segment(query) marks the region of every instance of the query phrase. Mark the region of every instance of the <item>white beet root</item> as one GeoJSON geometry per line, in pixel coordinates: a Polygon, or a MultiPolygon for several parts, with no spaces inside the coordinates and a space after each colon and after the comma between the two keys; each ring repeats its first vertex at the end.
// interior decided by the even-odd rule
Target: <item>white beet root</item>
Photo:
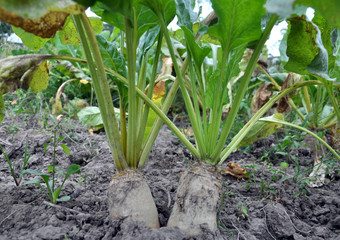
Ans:
{"type": "Polygon", "coordinates": [[[148,227],[159,228],[159,222],[157,209],[155,204],[149,187],[144,177],[139,171],[135,170],[129,170],[121,173],[115,174],[110,183],[107,194],[108,196],[109,213],[112,218],[125,218],[129,217],[135,221],[144,221],[148,227]]]}
{"type": "Polygon", "coordinates": [[[177,226],[186,233],[188,237],[199,235],[203,233],[202,229],[207,229],[214,233],[217,229],[217,207],[222,186],[221,185],[221,175],[213,165],[200,162],[188,168],[186,172],[181,176],[179,186],[177,190],[176,199],[174,206],[167,225],[168,227],[177,226]]]}

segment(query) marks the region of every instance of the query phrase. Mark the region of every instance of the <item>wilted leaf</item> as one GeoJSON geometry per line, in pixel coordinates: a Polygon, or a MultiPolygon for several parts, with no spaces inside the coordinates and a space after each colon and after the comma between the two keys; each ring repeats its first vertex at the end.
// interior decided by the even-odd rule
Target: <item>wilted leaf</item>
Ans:
{"type": "Polygon", "coordinates": [[[262,84],[256,91],[252,99],[251,106],[251,110],[252,116],[268,102],[273,93],[273,84],[269,82],[265,82],[267,83],[262,84]]]}
{"type": "Polygon", "coordinates": [[[0,0],[0,19],[13,25],[21,28],[28,32],[41,37],[45,38],[49,38],[55,35],[56,31],[61,30],[68,15],[71,14],[78,14],[86,10],[81,6],[70,0],[59,1],[51,0],[26,0],[28,1],[14,0],[8,1],[4,0],[0,0]]]}
{"type": "MultiPolygon", "coordinates": [[[[160,109],[162,105],[162,101],[166,93],[165,85],[165,81],[161,81],[156,84],[155,84],[152,97],[152,100],[160,109]]],[[[158,116],[152,109],[149,109],[148,117],[147,121],[143,138],[144,143],[152,129],[153,125],[156,120],[158,116]]]]}
{"type": "Polygon", "coordinates": [[[50,11],[56,11],[65,12],[69,14],[79,14],[84,8],[78,5],[72,0],[61,0],[63,1],[57,0],[13,0],[9,1],[7,0],[0,0],[0,6],[7,11],[15,13],[20,16],[24,18],[36,19],[41,17],[45,15],[50,11]]]}
{"type": "Polygon", "coordinates": [[[181,129],[181,131],[185,136],[190,137],[194,137],[194,132],[192,128],[190,126],[189,128],[183,129],[181,129]]]}
{"type": "Polygon", "coordinates": [[[228,169],[221,169],[221,173],[224,174],[228,174],[233,176],[239,179],[244,178],[249,178],[249,174],[248,176],[246,169],[241,166],[240,164],[235,164],[234,162],[230,162],[226,165],[230,168],[228,169]]]}
{"type": "Polygon", "coordinates": [[[5,93],[14,91],[20,88],[27,90],[31,86],[32,91],[36,92],[44,90],[47,86],[49,77],[46,59],[52,55],[32,55],[27,55],[10,57],[0,60],[0,92],[5,93]]]}
{"type": "MultiPolygon", "coordinates": [[[[259,139],[264,138],[276,132],[278,128],[279,128],[283,125],[282,124],[269,122],[261,121],[257,121],[253,127],[252,127],[248,133],[242,140],[239,145],[242,146],[246,146],[254,142],[259,139]]],[[[279,113],[277,113],[270,117],[267,117],[267,119],[273,118],[274,119],[283,120],[283,115],[279,113]]]]}
{"type": "Polygon", "coordinates": [[[165,82],[166,81],[161,81],[157,83],[156,83],[153,90],[152,101],[156,102],[156,100],[161,99],[163,99],[166,93],[165,82]]]}
{"type": "Polygon", "coordinates": [[[71,114],[72,117],[78,119],[77,113],[82,109],[89,106],[89,105],[86,100],[82,99],[81,99],[76,98],[72,100],[67,102],[64,107],[65,111],[66,111],[71,114]]]}
{"type": "Polygon", "coordinates": [[[56,95],[55,99],[52,105],[52,114],[56,116],[62,114],[62,106],[61,97],[64,91],[66,84],[72,81],[75,81],[75,79],[70,79],[65,82],[59,87],[57,92],[56,95]]]}

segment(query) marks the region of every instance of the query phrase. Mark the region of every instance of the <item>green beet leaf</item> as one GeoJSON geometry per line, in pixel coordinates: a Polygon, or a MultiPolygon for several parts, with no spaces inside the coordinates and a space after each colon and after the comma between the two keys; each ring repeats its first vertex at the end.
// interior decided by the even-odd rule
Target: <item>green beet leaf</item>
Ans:
{"type": "Polygon", "coordinates": [[[335,27],[340,28],[340,13],[339,15],[340,7],[340,1],[338,0],[328,0],[324,1],[316,0],[297,0],[296,3],[299,3],[313,8],[325,18],[328,22],[330,24],[335,27]]]}
{"type": "MultiPolygon", "coordinates": [[[[256,141],[256,140],[264,138],[276,132],[278,128],[279,128],[283,125],[281,124],[269,122],[259,121],[254,125],[249,132],[243,139],[240,143],[239,146],[246,146],[256,141]]],[[[283,120],[283,115],[279,113],[278,113],[268,118],[270,119],[274,119],[283,120]]]]}
{"type": "MultiPolygon", "coordinates": [[[[145,6],[140,4],[136,5],[137,27],[137,39],[139,39],[146,31],[159,25],[159,22],[157,17],[152,10],[145,6]]],[[[103,21],[115,26],[124,31],[124,18],[122,14],[118,14],[114,12],[102,2],[98,2],[90,9],[94,12],[99,16],[101,17],[103,21]]]]}
{"type": "Polygon", "coordinates": [[[168,24],[171,22],[174,17],[176,13],[176,5],[174,0],[140,0],[140,2],[152,10],[156,15],[159,14],[164,17],[165,22],[168,24]]]}
{"type": "Polygon", "coordinates": [[[319,30],[320,30],[322,43],[324,47],[327,51],[327,55],[325,55],[325,58],[328,58],[328,70],[332,70],[334,68],[335,62],[335,57],[333,53],[336,46],[335,47],[336,44],[337,36],[334,36],[335,33],[337,35],[336,31],[333,26],[330,25],[326,20],[326,19],[316,12],[312,21],[312,22],[318,26],[319,30]]]}
{"type": "Polygon", "coordinates": [[[263,0],[254,1],[252,0],[225,0],[227,1],[212,0],[212,5],[216,15],[218,18],[218,23],[210,28],[208,31],[208,33],[219,40],[221,44],[223,49],[228,52],[233,49],[244,44],[258,39],[261,35],[261,19],[265,12],[265,10],[263,6],[264,2],[263,0]]]}
{"type": "Polygon", "coordinates": [[[308,73],[316,75],[328,80],[333,80],[328,76],[329,64],[334,67],[333,46],[332,48],[331,36],[332,30],[317,14],[316,23],[320,25],[321,29],[315,24],[304,19],[304,17],[296,17],[289,20],[289,32],[287,40],[287,48],[286,52],[289,60],[285,66],[286,70],[302,74],[308,74],[308,73]]]}
{"type": "MultiPolygon", "coordinates": [[[[61,32],[60,30],[59,36],[61,43],[65,45],[70,44],[79,44],[80,42],[78,35],[79,34],[74,34],[76,33],[76,29],[74,24],[71,18],[69,16],[66,21],[62,30],[61,32]]],[[[95,34],[99,34],[103,29],[103,23],[100,18],[94,17],[90,17],[89,20],[92,26],[95,33],[95,34]]]]}
{"type": "Polygon", "coordinates": [[[201,69],[201,67],[205,58],[209,53],[211,50],[209,47],[205,46],[201,48],[196,42],[195,40],[195,36],[193,34],[187,27],[183,26],[182,25],[182,29],[184,32],[186,40],[186,42],[192,55],[194,61],[196,65],[197,69],[201,69]]]}
{"type": "Polygon", "coordinates": [[[77,116],[78,116],[80,122],[84,123],[87,127],[92,128],[90,127],[95,127],[97,130],[103,128],[103,121],[101,116],[100,111],[98,107],[87,107],[78,112],[77,116]]]}
{"type": "Polygon", "coordinates": [[[181,26],[185,26],[188,30],[193,31],[193,22],[197,19],[197,15],[194,11],[195,4],[195,0],[175,0],[176,4],[176,13],[178,20],[177,25],[183,27],[181,26]]]}
{"type": "Polygon", "coordinates": [[[27,32],[21,28],[19,28],[12,26],[14,32],[22,41],[24,45],[32,50],[36,51],[41,49],[44,45],[49,39],[50,38],[43,38],[35,35],[31,33],[27,32]]]}
{"type": "Polygon", "coordinates": [[[319,52],[319,50],[315,43],[316,40],[317,30],[314,25],[310,21],[306,21],[304,17],[297,17],[289,20],[289,31],[287,39],[287,46],[286,53],[289,58],[289,60],[285,66],[285,70],[295,72],[301,74],[308,74],[307,67],[313,60],[319,52]]]}
{"type": "Polygon", "coordinates": [[[160,31],[160,27],[161,26],[157,25],[156,26],[152,28],[147,30],[141,37],[139,40],[138,47],[136,48],[144,54],[152,47],[156,40],[160,31]]]}

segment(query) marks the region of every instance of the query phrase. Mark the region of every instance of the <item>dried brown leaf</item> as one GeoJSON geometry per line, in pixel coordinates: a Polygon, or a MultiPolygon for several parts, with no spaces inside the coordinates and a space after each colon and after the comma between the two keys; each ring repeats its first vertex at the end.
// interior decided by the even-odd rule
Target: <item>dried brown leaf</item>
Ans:
{"type": "Polygon", "coordinates": [[[253,116],[263,105],[264,105],[268,102],[273,93],[273,86],[275,86],[271,83],[267,82],[267,83],[262,84],[259,88],[255,93],[252,99],[251,108],[251,112],[253,116]]]}
{"type": "Polygon", "coordinates": [[[244,168],[239,164],[237,164],[233,162],[230,162],[226,165],[230,168],[228,169],[222,169],[221,172],[223,174],[228,174],[233,176],[239,179],[244,178],[248,178],[250,177],[246,175],[247,173],[246,169],[244,168]]]}

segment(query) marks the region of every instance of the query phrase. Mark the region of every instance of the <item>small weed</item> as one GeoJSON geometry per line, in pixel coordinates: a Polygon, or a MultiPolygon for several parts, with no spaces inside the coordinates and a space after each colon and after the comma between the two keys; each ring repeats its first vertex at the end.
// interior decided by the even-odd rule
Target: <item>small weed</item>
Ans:
{"type": "Polygon", "coordinates": [[[242,202],[238,202],[237,205],[239,208],[239,212],[242,217],[245,218],[248,216],[248,208],[246,204],[242,202]]]}
{"type": "Polygon", "coordinates": [[[81,175],[81,177],[78,181],[77,183],[80,185],[81,184],[84,182],[87,183],[87,181],[91,179],[91,177],[85,173],[84,173],[82,177],[81,175]]]}
{"type": "MultiPolygon", "coordinates": [[[[28,154],[28,150],[27,152],[28,146],[28,140],[26,139],[25,153],[24,156],[23,164],[20,166],[19,165],[20,172],[18,173],[15,166],[15,162],[16,161],[12,162],[9,157],[6,153],[1,145],[0,144],[0,149],[4,156],[8,164],[10,173],[13,178],[15,182],[16,186],[19,186],[21,182],[23,176],[28,173],[27,170],[25,170],[26,167],[32,152],[28,154]]],[[[0,171],[5,170],[9,170],[6,168],[2,168],[0,171]]]]}
{"type": "MultiPolygon", "coordinates": [[[[39,179],[32,179],[24,184],[33,184],[37,186],[49,197],[50,201],[54,204],[58,201],[67,201],[71,198],[68,196],[64,196],[59,198],[60,193],[63,187],[65,182],[71,174],[80,173],[80,166],[75,164],[68,167],[66,173],[60,170],[58,166],[56,166],[56,148],[58,144],[61,146],[65,153],[69,156],[69,151],[68,147],[64,144],[59,143],[63,140],[63,137],[57,133],[58,131],[60,120],[51,115],[51,119],[55,125],[53,131],[53,139],[49,139],[49,142],[52,142],[53,146],[53,163],[47,167],[48,174],[35,170],[26,170],[26,173],[34,174],[38,176],[42,179],[46,186],[46,188],[43,188],[39,179]],[[56,184],[58,179],[56,178],[56,174],[60,175],[63,179],[60,184],[58,188],[56,188],[56,184]],[[52,178],[52,180],[49,179],[52,178]]],[[[44,146],[44,151],[45,153],[48,145],[47,142],[44,146]]]]}

